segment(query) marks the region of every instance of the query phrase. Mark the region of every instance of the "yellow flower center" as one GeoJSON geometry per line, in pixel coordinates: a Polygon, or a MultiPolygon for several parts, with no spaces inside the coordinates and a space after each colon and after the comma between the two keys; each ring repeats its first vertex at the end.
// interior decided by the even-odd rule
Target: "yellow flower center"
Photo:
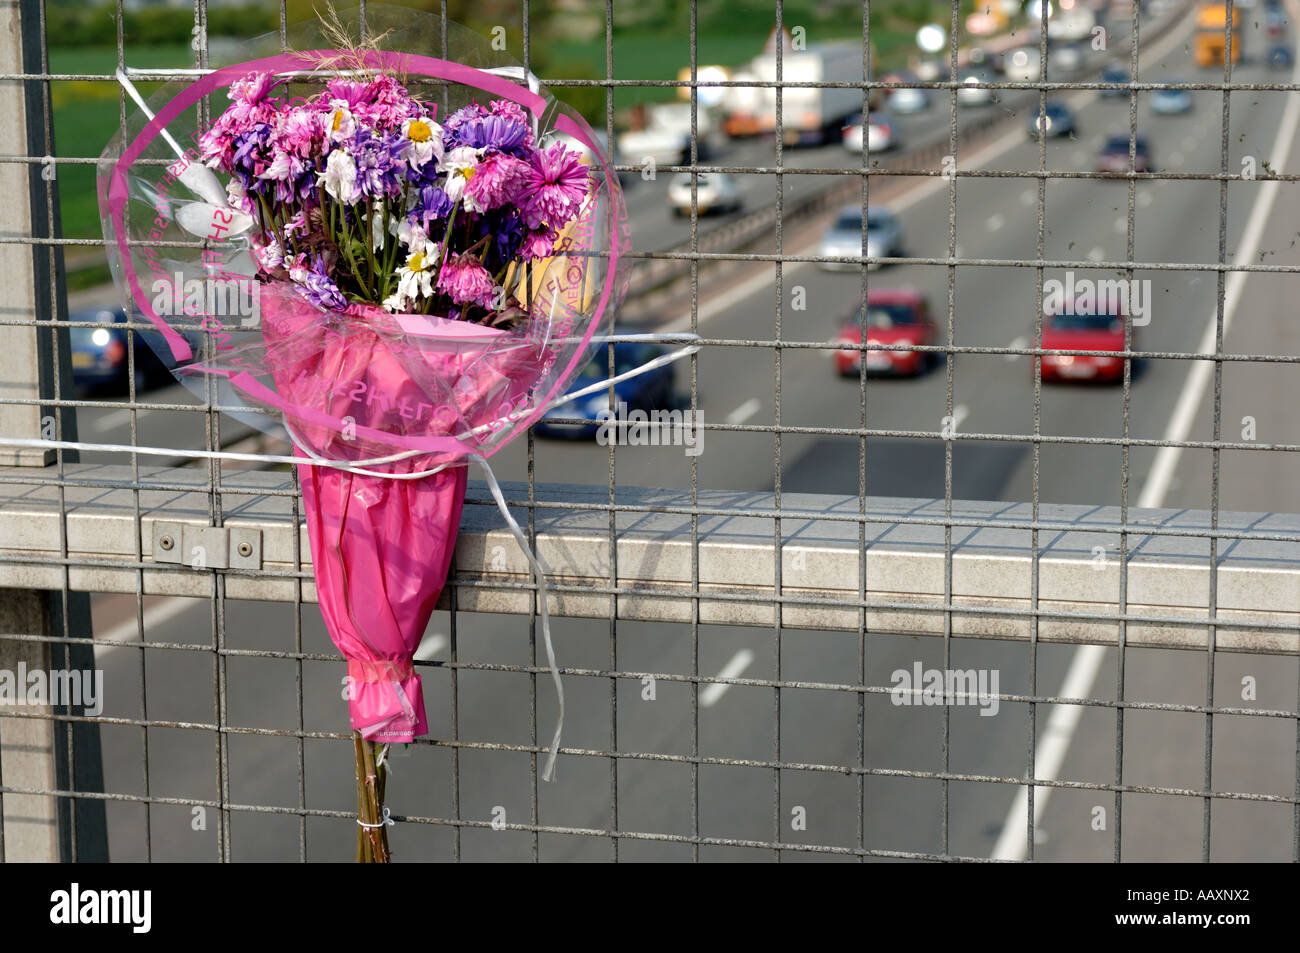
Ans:
{"type": "Polygon", "coordinates": [[[465,167],[460,170],[460,175],[467,180],[471,179],[475,172],[475,167],[465,167]]]}
{"type": "Polygon", "coordinates": [[[333,117],[332,126],[333,131],[337,131],[340,129],[343,116],[343,110],[336,110],[333,117]]]}
{"type": "Polygon", "coordinates": [[[419,120],[413,120],[408,126],[407,135],[410,140],[414,142],[425,142],[430,140],[432,136],[431,128],[425,123],[419,120]]]}
{"type": "Polygon", "coordinates": [[[408,263],[408,269],[413,272],[422,271],[425,263],[425,256],[421,253],[417,253],[411,257],[408,263]]]}

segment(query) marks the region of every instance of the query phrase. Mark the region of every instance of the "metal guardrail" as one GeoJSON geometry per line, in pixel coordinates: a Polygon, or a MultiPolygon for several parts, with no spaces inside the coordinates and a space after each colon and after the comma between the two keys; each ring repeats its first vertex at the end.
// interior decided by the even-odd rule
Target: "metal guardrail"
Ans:
{"type": "MultiPolygon", "coordinates": [[[[608,618],[635,620],[700,623],[771,626],[779,606],[782,627],[856,631],[864,609],[867,631],[943,636],[949,614],[954,635],[1027,641],[1031,636],[1041,642],[1117,644],[1118,623],[1126,623],[1126,645],[1205,650],[1208,626],[1216,626],[1218,651],[1300,655],[1300,516],[1219,512],[1216,536],[1234,542],[1217,564],[1217,601],[1211,613],[1201,540],[1211,527],[1208,511],[1132,509],[1122,524],[1118,507],[1042,506],[1035,520],[1030,506],[954,500],[949,516],[942,501],[869,497],[860,511],[858,498],[787,492],[778,511],[772,495],[619,488],[612,503],[604,488],[546,484],[532,486],[504,483],[506,502],[531,511],[538,553],[550,569],[548,601],[553,617],[608,618]],[[769,523],[782,519],[781,594],[771,593],[777,570],[769,523]],[[946,559],[944,527],[964,531],[960,546],[946,559]],[[697,518],[697,546],[679,532],[686,517],[697,518]],[[1129,538],[1126,565],[1114,558],[1122,532],[1129,538]],[[1032,531],[1046,535],[1033,558],[1032,531]],[[1124,575],[1128,586],[1126,607],[1119,597],[1124,575]]],[[[57,485],[20,468],[0,469],[0,588],[57,589],[66,571],[73,589],[206,598],[211,579],[184,565],[181,527],[198,532],[209,526],[206,477],[196,469],[140,468],[71,464],[57,485]]],[[[222,567],[226,599],[283,601],[315,601],[305,527],[294,522],[295,481],[286,473],[247,472],[224,481],[225,531],[256,541],[249,561],[222,567]]],[[[484,485],[471,481],[451,578],[439,608],[455,602],[460,611],[529,615],[537,597],[531,574],[484,485]]]]}

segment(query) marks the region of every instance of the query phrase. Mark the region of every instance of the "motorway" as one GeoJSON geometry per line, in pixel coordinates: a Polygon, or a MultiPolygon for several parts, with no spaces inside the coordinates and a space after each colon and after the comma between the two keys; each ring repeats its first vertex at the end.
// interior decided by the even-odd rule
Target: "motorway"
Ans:
{"type": "MultiPolygon", "coordinates": [[[[751,348],[714,344],[697,356],[697,399],[706,421],[748,427],[868,428],[929,435],[866,439],[866,492],[882,496],[944,496],[943,417],[955,418],[958,434],[1004,437],[953,442],[951,495],[958,499],[1120,504],[1121,448],[1042,444],[1036,459],[1030,434],[1122,438],[1163,438],[1181,420],[1194,440],[1212,437],[1212,394],[1188,391],[1191,361],[1137,361],[1128,402],[1121,387],[1033,385],[1032,357],[960,354],[917,380],[837,379],[824,347],[751,348]]],[[[493,458],[498,478],[509,480],[534,480],[625,485],[858,494],[859,438],[743,430],[707,433],[701,457],[664,447],[600,447],[580,441],[519,440],[493,458]]],[[[1069,179],[1046,183],[1042,236],[1034,178],[957,178],[955,192],[956,253],[1001,262],[1039,257],[1073,262],[1128,259],[1128,185],[1069,179]]],[[[862,275],[786,262],[778,302],[771,263],[702,276],[698,316],[673,310],[650,316],[653,327],[697,327],[709,341],[766,340],[825,345],[861,293],[862,275]],[[798,286],[807,309],[791,306],[798,286]]],[[[859,790],[852,776],[783,771],[776,804],[771,769],[706,767],[699,769],[698,826],[704,836],[772,840],[850,847],[858,845],[859,790]],[[790,828],[794,809],[806,811],[806,830],[790,828]]],[[[783,689],[774,733],[774,689],[720,685],[701,692],[698,743],[700,754],[759,759],[795,762],[858,764],[856,699],[852,694],[783,689]]],[[[1001,784],[949,783],[918,779],[870,777],[864,786],[867,847],[985,857],[1014,844],[1014,790],[1001,784]]],[[[622,622],[554,621],[561,666],[692,673],[775,678],[779,645],[772,630],[702,625],[696,646],[689,626],[622,622]]],[[[1027,706],[1004,703],[996,718],[951,707],[945,765],[943,708],[895,708],[881,695],[866,699],[866,763],[898,769],[1023,776],[1029,727],[1027,706]]],[[[689,767],[653,761],[624,761],[617,770],[618,816],[611,816],[609,759],[563,757],[555,785],[540,784],[540,819],[547,824],[689,835],[693,822],[689,767]]],[[[956,346],[1032,347],[1037,300],[1034,268],[900,263],[869,274],[870,287],[913,286],[925,292],[956,346]]],[[[1137,261],[1210,263],[1219,259],[1218,183],[1159,181],[1136,185],[1132,257],[1137,261]]],[[[959,170],[1090,170],[1101,139],[1128,128],[1128,102],[1073,92],[1079,136],[1038,146],[1016,121],[1003,138],[957,160],[959,170]]],[[[1294,789],[1294,726],[1281,719],[1214,719],[1215,785],[1224,790],[1288,794],[1294,789]]],[[[1204,716],[1132,711],[1125,717],[1124,783],[1202,786],[1204,716]]],[[[1215,273],[1137,268],[1156,292],[1150,323],[1135,334],[1138,349],[1195,352],[1216,307],[1215,273]]],[[[1224,438],[1235,439],[1243,416],[1254,417],[1260,442],[1300,443],[1288,365],[1228,364],[1222,375],[1224,438]]],[[[528,675],[465,671],[459,675],[458,733],[462,739],[529,744],[532,712],[528,675]]],[[[1124,798],[1123,855],[1126,859],[1199,859],[1203,803],[1199,799],[1131,795],[1124,798]]],[[[651,702],[636,682],[617,685],[617,746],[626,751],[689,753],[693,728],[687,687],[662,680],[651,702]]],[[[1220,168],[1222,96],[1198,91],[1189,116],[1155,118],[1139,100],[1138,123],[1161,170],[1214,172],[1220,168]]],[[[461,817],[487,822],[499,806],[509,822],[529,822],[529,759],[508,752],[463,751],[459,760],[461,817]]],[[[1112,810],[1108,793],[1042,790],[1036,859],[1110,859],[1114,826],[1093,830],[1094,806],[1112,810]]],[[[1283,275],[1253,275],[1241,287],[1224,347],[1236,352],[1300,354],[1283,275]]],[[[1247,229],[1262,183],[1229,185],[1226,249],[1269,264],[1298,265],[1295,190],[1282,185],[1255,235],[1247,229]]],[[[1079,662],[1074,647],[1040,645],[1034,683],[1026,645],[954,640],[949,666],[999,670],[1002,693],[1055,692],[1079,662]]],[[[239,803],[297,805],[296,745],[289,739],[230,736],[231,799],[239,803]]],[[[294,663],[230,658],[228,721],[238,725],[280,727],[296,724],[294,663]]],[[[1223,509],[1298,511],[1300,481],[1284,453],[1223,453],[1218,501],[1223,509]]],[[[148,718],[213,720],[212,659],[207,653],[151,652],[148,658],[148,718]]],[[[1291,817],[1286,805],[1215,802],[1213,859],[1278,860],[1289,857],[1291,817]]],[[[1128,505],[1209,508],[1210,452],[1190,451],[1164,469],[1152,448],[1129,453],[1128,505]]],[[[150,731],[151,794],[215,797],[214,749],[208,736],[160,728],[150,731]]],[[[1202,654],[1128,650],[1124,664],[1126,698],[1204,703],[1207,659],[1202,654]]],[[[1283,708],[1295,704],[1296,659],[1218,655],[1214,679],[1221,703],[1283,708]],[[1243,675],[1259,679],[1258,701],[1236,701],[1243,675]]],[[[449,752],[423,746],[398,756],[388,798],[395,814],[453,817],[449,752]]],[[[1283,93],[1235,93],[1231,100],[1227,167],[1275,158],[1279,132],[1295,134],[1283,93]]],[[[779,641],[781,679],[840,682],[860,677],[856,634],[784,630],[779,641]]],[[[949,251],[948,183],[927,178],[891,202],[904,219],[909,257],[945,257],[949,251]]],[[[455,619],[459,661],[529,664],[529,628],[525,619],[464,614],[455,619]]],[[[1066,741],[1059,778],[1114,781],[1115,712],[1088,707],[1066,741]]],[[[566,747],[605,749],[612,737],[610,680],[567,678],[566,747]]],[[[229,647],[295,650],[292,606],[226,602],[229,647]]],[[[307,805],[349,811],[354,805],[349,745],[307,742],[307,805]]],[[[888,685],[893,670],[944,666],[942,641],[872,632],[866,648],[866,684],[888,685]]],[[[233,822],[234,860],[296,858],[297,819],[240,813],[233,822]]],[[[213,859],[215,821],[194,832],[189,810],[159,806],[152,811],[153,859],[213,859]]],[[[211,637],[206,600],[146,599],[147,639],[207,645],[211,637]]],[[[630,189],[634,246],[651,250],[680,242],[689,224],[667,219],[663,178],[630,189]]],[[[304,728],[346,731],[338,663],[303,663],[304,728]]],[[[139,649],[107,646],[98,651],[110,688],[106,715],[142,716],[139,649]]],[[[141,791],[139,730],[104,728],[108,791],[141,791]]],[[[529,859],[534,839],[526,832],[465,829],[459,849],[466,860],[529,859]]],[[[453,834],[446,826],[400,825],[393,834],[397,860],[450,858],[453,834]]],[[[1182,25],[1144,61],[1140,80],[1197,79],[1182,25]]],[[[137,805],[109,804],[113,859],[143,859],[143,812],[137,805]]],[[[310,820],[307,859],[344,860],[352,855],[352,821],[310,820]]],[[[611,839],[542,834],[542,860],[606,859],[611,839]]],[[[423,668],[431,736],[451,737],[448,670],[423,668]]],[[[133,599],[96,597],[97,637],[133,639],[133,599]]],[[[619,859],[689,859],[691,846],[622,838],[619,859]]],[[[861,159],[836,147],[784,152],[786,164],[856,167],[861,159]]],[[[1120,660],[1107,649],[1084,687],[1097,698],[1112,697],[1120,660]]],[[[451,621],[436,614],[419,658],[448,659],[451,621]]],[[[304,651],[332,652],[315,608],[306,606],[301,619],[304,651]]],[[[548,738],[555,708],[548,679],[537,679],[537,738],[548,738]]],[[[821,221],[785,234],[785,255],[811,254],[821,221]]],[[[743,848],[701,847],[702,859],[765,859],[769,854],[743,848]]],[[[718,160],[750,165],[769,144],[747,142],[718,160]]],[[[1238,79],[1276,80],[1259,64],[1246,64],[1238,79]]],[[[747,197],[775,189],[770,177],[746,185],[747,197]]],[[[1056,708],[1038,706],[1039,737],[1056,708]]],[[[927,120],[943,126],[948,111],[936,105],[927,120]]],[[[1247,34],[1247,49],[1260,50],[1264,37],[1247,34]]],[[[824,858],[787,850],[785,860],[824,858]]]]}

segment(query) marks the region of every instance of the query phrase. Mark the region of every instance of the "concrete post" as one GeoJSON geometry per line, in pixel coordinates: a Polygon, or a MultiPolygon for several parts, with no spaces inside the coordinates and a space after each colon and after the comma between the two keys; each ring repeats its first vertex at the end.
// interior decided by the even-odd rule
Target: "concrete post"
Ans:
{"type": "MultiPolygon", "coordinates": [[[[77,439],[75,411],[44,405],[40,402],[73,395],[67,332],[57,324],[66,313],[62,250],[49,244],[0,243],[0,275],[5,283],[0,310],[0,397],[26,402],[0,404],[0,432],[11,437],[77,439]]],[[[0,788],[103,790],[98,725],[33,718],[0,717],[0,788]]],[[[105,812],[102,801],[0,793],[0,861],[107,860],[105,812]]],[[[0,589],[0,672],[15,678],[21,665],[27,671],[94,669],[93,650],[88,646],[3,639],[4,634],[48,636],[65,633],[82,639],[91,636],[89,594],[0,589]]],[[[0,163],[0,237],[39,240],[61,234],[57,196],[57,170],[52,163],[0,163]]],[[[55,153],[47,82],[0,81],[0,128],[10,131],[8,151],[42,159],[55,153]]],[[[44,39],[40,31],[41,0],[0,0],[0,74],[39,73],[44,71],[44,39]]],[[[49,467],[57,461],[53,450],[0,448],[0,462],[15,466],[49,467]]],[[[75,707],[21,707],[23,713],[82,715],[75,707]]]]}
{"type": "MultiPolygon", "coordinates": [[[[0,717],[0,782],[7,787],[54,790],[57,783],[55,721],[28,717],[0,717]]],[[[59,861],[58,809],[53,797],[10,793],[1,795],[3,806],[3,851],[0,861],[59,861]]],[[[52,629],[48,601],[43,592],[31,590],[0,590],[0,634],[44,634],[52,629]]],[[[50,668],[50,643],[0,639],[0,672],[16,680],[20,672],[48,672],[50,668]]],[[[52,715],[51,705],[14,704],[12,709],[25,715],[52,715]]],[[[20,698],[27,685],[13,685],[20,698]]]]}

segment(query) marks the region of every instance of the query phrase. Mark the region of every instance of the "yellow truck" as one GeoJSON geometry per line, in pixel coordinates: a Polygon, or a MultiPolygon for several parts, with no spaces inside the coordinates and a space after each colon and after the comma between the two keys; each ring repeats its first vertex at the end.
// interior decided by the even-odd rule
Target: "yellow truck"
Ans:
{"type": "MultiPolygon", "coordinates": [[[[1196,31],[1194,45],[1194,52],[1197,65],[1201,67],[1223,66],[1224,62],[1227,14],[1227,3],[1202,3],[1196,10],[1196,31]]],[[[1240,62],[1242,41],[1240,11],[1234,6],[1232,10],[1231,33],[1231,61],[1234,66],[1240,62]]]]}

